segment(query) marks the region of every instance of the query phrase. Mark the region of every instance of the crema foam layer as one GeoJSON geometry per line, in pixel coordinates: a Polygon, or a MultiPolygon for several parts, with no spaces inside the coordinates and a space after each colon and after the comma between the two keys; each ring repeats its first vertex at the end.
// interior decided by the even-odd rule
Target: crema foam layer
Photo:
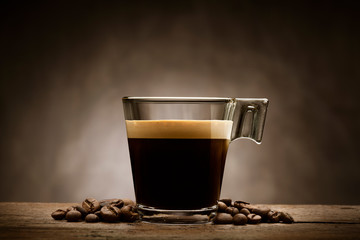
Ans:
{"type": "Polygon", "coordinates": [[[128,138],[151,138],[174,139],[230,139],[233,122],[229,120],[126,120],[126,125],[128,138]]]}

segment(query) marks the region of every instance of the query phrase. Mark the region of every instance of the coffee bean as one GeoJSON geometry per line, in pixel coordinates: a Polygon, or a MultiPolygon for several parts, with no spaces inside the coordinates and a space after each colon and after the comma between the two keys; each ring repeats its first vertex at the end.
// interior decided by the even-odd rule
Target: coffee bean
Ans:
{"type": "Polygon", "coordinates": [[[233,210],[231,214],[234,216],[235,215],[239,213],[239,209],[234,207],[233,206],[233,210]]]}
{"type": "Polygon", "coordinates": [[[251,212],[257,215],[259,215],[263,218],[267,216],[267,215],[270,211],[270,209],[266,207],[256,207],[252,209],[251,208],[251,212]]]}
{"type": "Polygon", "coordinates": [[[231,214],[233,216],[239,213],[239,212],[238,208],[232,207],[227,207],[225,210],[225,212],[231,214]]]}
{"type": "Polygon", "coordinates": [[[236,200],[238,201],[234,201],[234,205],[235,203],[239,204],[243,204],[247,205],[251,203],[249,203],[244,201],[236,200]]]}
{"type": "Polygon", "coordinates": [[[281,212],[280,217],[280,221],[282,221],[284,223],[293,223],[294,221],[293,217],[288,213],[286,212],[281,212]]]}
{"type": "Polygon", "coordinates": [[[67,211],[60,209],[57,210],[50,215],[54,218],[53,219],[57,220],[61,220],[65,218],[67,211]]]}
{"type": "Polygon", "coordinates": [[[100,211],[101,217],[104,221],[109,222],[115,222],[119,220],[121,215],[121,211],[117,207],[109,205],[110,206],[106,206],[102,207],[100,211]]]}
{"type": "Polygon", "coordinates": [[[227,207],[225,210],[226,213],[231,214],[233,210],[233,207],[227,207]]]}
{"type": "Polygon", "coordinates": [[[86,199],[82,202],[82,206],[88,214],[89,213],[93,213],[100,209],[100,204],[96,199],[92,198],[88,198],[86,199]]]}
{"type": "Polygon", "coordinates": [[[121,199],[114,198],[112,199],[108,199],[102,200],[99,202],[100,206],[101,209],[103,206],[112,205],[117,206],[115,207],[121,208],[124,204],[123,200],[121,199]]]}
{"type": "Polygon", "coordinates": [[[111,202],[110,205],[114,206],[120,209],[124,206],[124,204],[123,200],[119,199],[116,200],[111,202]]]}
{"type": "Polygon", "coordinates": [[[112,200],[117,200],[115,199],[105,199],[100,201],[99,200],[100,208],[101,208],[107,205],[110,205],[110,202],[114,201],[112,200]]]}
{"type": "Polygon", "coordinates": [[[82,216],[80,212],[76,210],[72,210],[68,212],[67,211],[65,219],[70,222],[74,222],[79,221],[81,220],[82,216]]]}
{"type": "Polygon", "coordinates": [[[139,219],[140,218],[139,214],[135,212],[135,210],[134,206],[130,205],[128,205],[121,208],[121,219],[124,221],[129,222],[133,222],[139,219]]]}
{"type": "Polygon", "coordinates": [[[250,212],[247,208],[243,208],[238,212],[244,214],[246,216],[250,214],[250,212]]]}
{"type": "Polygon", "coordinates": [[[224,203],[228,206],[232,206],[232,200],[230,199],[220,199],[219,201],[223,202],[224,203]]]}
{"type": "Polygon", "coordinates": [[[126,199],[126,198],[121,200],[124,202],[124,206],[129,206],[127,205],[136,206],[135,202],[130,199],[126,199]]]}
{"type": "Polygon", "coordinates": [[[262,218],[261,217],[261,216],[251,213],[251,215],[250,213],[247,217],[248,219],[248,223],[251,224],[255,224],[260,223],[262,218]]]}
{"type": "Polygon", "coordinates": [[[86,217],[88,213],[87,212],[84,208],[78,205],[77,205],[73,207],[75,208],[74,209],[80,212],[81,214],[83,219],[86,217]]]}
{"type": "Polygon", "coordinates": [[[246,224],[248,220],[247,216],[246,216],[243,214],[240,213],[236,214],[233,218],[233,224],[236,225],[244,225],[246,224]]]}
{"type": "Polygon", "coordinates": [[[76,210],[74,206],[71,206],[67,208],[66,211],[67,212],[71,211],[72,210],[76,210]]]}
{"type": "Polygon", "coordinates": [[[101,221],[101,211],[96,211],[94,214],[98,216],[101,221]]]}
{"type": "Polygon", "coordinates": [[[235,201],[234,203],[234,207],[238,208],[240,211],[242,208],[246,208],[250,210],[251,211],[254,207],[255,209],[255,206],[250,204],[246,202],[240,201],[235,201]]]}
{"type": "Polygon", "coordinates": [[[267,215],[268,222],[274,223],[278,223],[280,221],[281,213],[282,212],[279,212],[271,210],[267,215]]]}
{"type": "Polygon", "coordinates": [[[230,214],[224,213],[217,213],[217,214],[214,218],[213,220],[214,224],[231,224],[233,222],[233,218],[230,214]]]}
{"type": "Polygon", "coordinates": [[[220,201],[218,203],[218,211],[222,212],[226,212],[225,211],[227,207],[228,206],[224,203],[220,201]]]}
{"type": "Polygon", "coordinates": [[[267,216],[267,215],[270,211],[270,209],[266,207],[260,206],[255,206],[252,210],[251,208],[251,213],[253,213],[257,215],[261,216],[261,222],[266,222],[268,221],[267,216]]]}
{"type": "Polygon", "coordinates": [[[93,214],[89,214],[85,217],[85,221],[91,223],[97,222],[99,221],[99,217],[97,215],[93,214]]]}

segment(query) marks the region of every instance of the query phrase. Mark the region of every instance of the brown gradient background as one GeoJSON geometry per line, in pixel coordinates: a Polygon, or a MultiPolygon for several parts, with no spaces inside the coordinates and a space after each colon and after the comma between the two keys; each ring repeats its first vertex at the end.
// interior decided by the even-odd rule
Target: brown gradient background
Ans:
{"type": "Polygon", "coordinates": [[[228,155],[222,192],[222,196],[258,203],[311,203],[360,204],[359,151],[360,144],[359,69],[359,10],[353,1],[291,1],[262,3],[257,1],[178,1],[156,2],[113,1],[39,2],[1,1],[0,94],[0,201],[46,201],[67,202],[80,201],[89,195],[98,198],[123,197],[134,198],[132,179],[121,98],[127,95],[150,96],[199,96],[268,97],[270,102],[262,145],[241,139],[232,143],[228,155]]]}

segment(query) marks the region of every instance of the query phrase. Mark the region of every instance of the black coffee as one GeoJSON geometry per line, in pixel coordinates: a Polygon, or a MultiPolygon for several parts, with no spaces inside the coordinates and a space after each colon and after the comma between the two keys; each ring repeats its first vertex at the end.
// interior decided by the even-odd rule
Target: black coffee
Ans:
{"type": "MultiPolygon", "coordinates": [[[[200,126],[198,128],[191,123],[190,129],[194,130],[196,134],[186,134],[186,126],[184,132],[177,130],[176,122],[169,123],[165,121],[163,125],[158,126],[160,130],[157,131],[153,129],[155,135],[160,136],[164,135],[167,138],[149,138],[149,135],[144,134],[147,138],[130,138],[136,134],[130,134],[128,141],[129,145],[136,199],[137,203],[143,205],[153,207],[160,209],[181,210],[187,210],[198,209],[206,207],[214,206],[219,198],[227,150],[228,150],[229,138],[198,138],[204,136],[217,136],[216,132],[221,132],[220,137],[225,133],[229,132],[229,128],[221,126],[219,131],[209,127],[200,126]],[[168,133],[172,133],[178,137],[180,133],[182,138],[174,138],[168,133]],[[167,134],[161,134],[165,128],[167,134]]],[[[184,124],[182,120],[179,124],[184,124]]]]}

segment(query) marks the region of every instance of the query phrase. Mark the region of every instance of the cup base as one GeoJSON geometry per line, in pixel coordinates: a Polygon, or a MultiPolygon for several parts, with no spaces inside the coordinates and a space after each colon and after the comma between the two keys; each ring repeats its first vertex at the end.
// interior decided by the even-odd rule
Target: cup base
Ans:
{"type": "Polygon", "coordinates": [[[203,224],[210,223],[213,217],[216,215],[217,207],[216,205],[206,208],[195,210],[172,210],[158,209],[138,204],[137,206],[137,210],[140,215],[141,221],[145,222],[163,224],[203,224]]]}

